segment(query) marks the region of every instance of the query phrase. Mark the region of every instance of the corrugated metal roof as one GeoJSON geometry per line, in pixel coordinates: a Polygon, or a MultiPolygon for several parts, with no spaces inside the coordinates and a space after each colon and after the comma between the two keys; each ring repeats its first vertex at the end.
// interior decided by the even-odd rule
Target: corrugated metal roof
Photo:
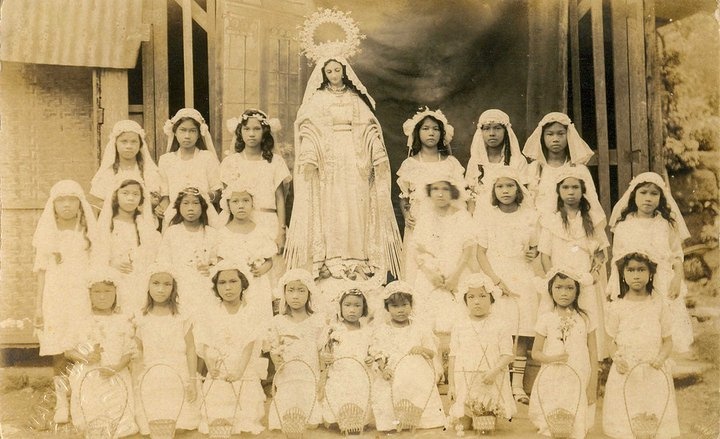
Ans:
{"type": "Polygon", "coordinates": [[[141,41],[146,27],[142,22],[142,0],[3,0],[0,12],[0,60],[27,63],[131,69],[135,66],[141,41]]]}

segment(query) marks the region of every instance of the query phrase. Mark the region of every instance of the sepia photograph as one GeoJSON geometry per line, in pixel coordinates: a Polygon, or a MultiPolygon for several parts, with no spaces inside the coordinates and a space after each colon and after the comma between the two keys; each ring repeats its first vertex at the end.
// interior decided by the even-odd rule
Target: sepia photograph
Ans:
{"type": "Polygon", "coordinates": [[[0,0],[0,438],[320,438],[346,437],[449,438],[481,436],[508,438],[718,439],[720,429],[720,0],[0,0]]]}

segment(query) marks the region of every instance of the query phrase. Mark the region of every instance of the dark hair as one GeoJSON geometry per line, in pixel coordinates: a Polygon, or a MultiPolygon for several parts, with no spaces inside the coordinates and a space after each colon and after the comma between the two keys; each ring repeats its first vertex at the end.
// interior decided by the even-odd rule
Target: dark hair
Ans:
{"type": "Polygon", "coordinates": [[[624,271],[629,262],[632,261],[643,263],[647,266],[650,275],[649,280],[645,287],[648,294],[651,294],[654,288],[653,281],[653,277],[657,271],[657,264],[651,260],[644,254],[635,252],[626,255],[616,261],[616,265],[618,270],[620,281],[620,285],[619,298],[623,298],[629,290],[629,287],[625,281],[624,275],[624,271]]]}
{"type": "MultiPolygon", "coordinates": [[[[266,121],[261,121],[262,133],[261,141],[260,145],[263,159],[270,163],[272,162],[273,155],[274,141],[270,127],[266,121]]],[[[245,149],[245,143],[242,137],[242,127],[248,125],[249,118],[259,116],[265,119],[265,115],[258,110],[254,109],[248,109],[243,114],[246,118],[242,118],[235,129],[235,135],[236,139],[235,144],[235,151],[239,153],[245,149]]]]}
{"type": "Polygon", "coordinates": [[[103,281],[97,281],[92,283],[90,287],[89,286],[88,291],[89,293],[93,285],[100,283],[113,286],[115,290],[115,296],[114,301],[111,308],[113,312],[116,311],[117,305],[118,294],[117,293],[118,288],[116,284],[114,282],[106,280],[101,280],[103,281]]]}
{"type": "Polygon", "coordinates": [[[200,221],[204,226],[208,226],[209,222],[207,211],[208,209],[208,204],[197,188],[187,188],[178,194],[173,206],[176,212],[175,215],[170,222],[170,225],[180,224],[183,220],[180,210],[180,206],[185,196],[195,196],[198,198],[202,212],[200,216],[200,221]]]}
{"type": "Polygon", "coordinates": [[[227,270],[223,270],[216,272],[211,279],[213,285],[212,289],[216,297],[222,301],[223,300],[221,296],[218,291],[217,286],[219,275],[223,271],[236,271],[240,280],[241,284],[241,289],[240,300],[242,300],[245,292],[249,286],[249,281],[245,275],[241,271],[237,269],[231,269],[227,270]]]}
{"type": "MultiPolygon", "coordinates": [[[[112,218],[116,217],[119,211],[119,203],[117,194],[119,190],[128,186],[135,185],[139,186],[140,190],[140,201],[138,207],[143,205],[145,198],[142,184],[136,180],[132,179],[127,179],[122,181],[116,190],[112,194],[112,218]]],[[[136,208],[133,214],[133,222],[136,233],[136,243],[139,247],[141,244],[141,239],[139,230],[137,226],[137,216],[140,215],[140,211],[136,208]]],[[[111,219],[110,224],[110,231],[114,231],[114,223],[111,219]]]]}
{"type": "Polygon", "coordinates": [[[369,309],[366,297],[361,290],[357,289],[350,289],[342,293],[339,301],[340,313],[341,318],[342,316],[342,305],[344,301],[347,297],[361,297],[362,301],[362,310],[361,317],[364,317],[368,315],[369,309]]]}
{"type": "Polygon", "coordinates": [[[391,294],[388,298],[384,299],[384,306],[385,310],[389,310],[389,305],[401,306],[407,303],[412,307],[413,305],[413,298],[412,294],[407,293],[403,292],[396,292],[391,294]]]}
{"type": "MultiPolygon", "coordinates": [[[[306,288],[308,292],[308,295],[307,300],[305,304],[305,309],[308,314],[313,314],[314,312],[311,305],[311,292],[309,287],[303,283],[303,284],[306,288]]],[[[290,308],[286,300],[285,302],[285,308],[283,312],[284,315],[289,315],[291,312],[290,308]]],[[[283,298],[285,295],[285,290],[287,287],[287,283],[283,288],[283,298]]],[[[298,281],[303,282],[298,279],[298,281]]]]}
{"type": "Polygon", "coordinates": [[[179,126],[184,122],[189,120],[193,122],[196,127],[198,131],[198,138],[195,145],[198,149],[202,150],[206,150],[208,149],[201,132],[201,125],[198,121],[193,118],[189,117],[183,117],[173,124],[172,130],[173,134],[173,138],[171,147],[170,152],[174,152],[178,150],[180,146],[179,142],[175,134],[179,126]]]}
{"type": "Polygon", "coordinates": [[[335,59],[328,59],[323,65],[321,72],[322,73],[323,81],[318,89],[319,90],[326,89],[330,84],[330,83],[325,73],[325,67],[331,62],[336,62],[342,66],[342,78],[343,84],[358,95],[360,99],[364,102],[373,114],[375,114],[375,110],[369,99],[365,94],[361,93],[358,89],[347,76],[346,71],[346,66],[341,62],[335,59]]]}
{"type": "Polygon", "coordinates": [[[654,183],[650,182],[644,182],[638,184],[633,190],[630,195],[627,206],[622,211],[620,217],[617,222],[620,222],[625,220],[628,214],[639,211],[636,201],[636,195],[638,190],[649,185],[655,186],[660,191],[660,197],[658,207],[656,209],[665,220],[669,222],[671,226],[675,226],[675,220],[671,215],[671,210],[669,206],[663,190],[654,183]]]}
{"type": "Polygon", "coordinates": [[[422,145],[420,141],[419,132],[424,122],[428,119],[437,123],[440,131],[440,140],[438,143],[438,152],[443,156],[450,156],[450,151],[449,147],[446,143],[446,133],[444,123],[438,119],[430,115],[428,115],[419,121],[414,127],[412,135],[413,142],[411,148],[410,155],[413,156],[419,153],[422,147],[422,145]]]}
{"type": "MultiPolygon", "coordinates": [[[[491,305],[495,303],[495,299],[493,294],[490,292],[486,291],[484,287],[478,287],[481,288],[490,296],[491,305]]],[[[466,306],[467,304],[467,296],[469,292],[469,289],[463,296],[463,300],[465,304],[466,306]]]]}
{"type": "MultiPolygon", "coordinates": [[[[142,147],[143,141],[141,135],[132,131],[124,131],[120,133],[120,135],[126,133],[133,133],[137,135],[140,142],[140,147],[137,153],[135,158],[141,175],[144,175],[144,159],[142,153],[142,147]]],[[[115,140],[115,159],[112,168],[114,174],[117,174],[119,170],[120,162],[119,154],[117,150],[117,137],[115,140]]]]}
{"type": "MultiPolygon", "coordinates": [[[[168,305],[171,312],[171,315],[175,315],[179,313],[178,298],[178,286],[175,277],[171,275],[172,281],[172,289],[170,294],[167,300],[168,305]]],[[[146,315],[154,308],[155,304],[154,300],[153,300],[148,287],[146,305],[142,310],[142,314],[146,315]]],[[[154,275],[160,273],[153,273],[150,278],[154,275]]]]}
{"type": "MultiPolygon", "coordinates": [[[[576,293],[575,297],[573,301],[570,305],[570,308],[575,310],[580,314],[586,317],[588,316],[586,311],[579,307],[579,298],[581,291],[580,284],[576,279],[571,279],[574,283],[576,293]]],[[[556,279],[570,279],[570,277],[565,274],[561,272],[557,272],[548,282],[548,292],[550,296],[553,301],[554,307],[556,305],[552,296],[552,287],[556,279]]]]}
{"type": "MultiPolygon", "coordinates": [[[[544,140],[544,134],[546,129],[551,125],[557,123],[565,127],[567,131],[568,126],[556,121],[552,121],[544,125],[543,125],[540,139],[541,147],[543,156],[547,159],[547,147],[544,140]]],[[[569,145],[566,145],[565,152],[566,160],[570,158],[569,145]]]]}
{"type": "MultiPolygon", "coordinates": [[[[516,196],[515,201],[518,206],[521,205],[524,199],[524,196],[519,183],[513,179],[515,183],[516,187],[516,196]]],[[[499,200],[496,195],[494,185],[493,183],[493,188],[491,189],[492,199],[491,205],[496,206],[500,204],[499,200]]],[[[497,180],[494,181],[497,182],[497,180]]]]}
{"type": "Polygon", "coordinates": [[[586,186],[584,180],[574,177],[567,177],[556,184],[557,202],[556,208],[558,212],[560,212],[564,228],[567,230],[569,226],[569,222],[566,211],[564,208],[564,202],[560,196],[560,185],[568,178],[576,178],[580,183],[581,191],[581,195],[579,203],[579,210],[581,214],[583,228],[587,237],[591,237],[595,234],[593,222],[589,212],[591,207],[589,202],[584,196],[586,193],[586,186]]]}
{"type": "MultiPolygon", "coordinates": [[[[509,136],[506,126],[498,123],[502,128],[504,133],[502,146],[503,154],[504,158],[503,163],[505,166],[509,166],[511,161],[511,156],[512,152],[511,152],[509,136]]],[[[480,130],[484,126],[490,125],[496,123],[487,123],[480,125],[480,130]]],[[[487,148],[487,145],[484,146],[487,148]]]]}
{"type": "MultiPolygon", "coordinates": [[[[460,195],[460,190],[455,186],[448,181],[442,180],[441,181],[449,185],[450,189],[451,197],[452,200],[456,200],[459,199],[460,195]]],[[[430,183],[426,184],[426,193],[429,198],[431,191],[431,186],[438,182],[432,182],[434,183],[430,183]]]]}

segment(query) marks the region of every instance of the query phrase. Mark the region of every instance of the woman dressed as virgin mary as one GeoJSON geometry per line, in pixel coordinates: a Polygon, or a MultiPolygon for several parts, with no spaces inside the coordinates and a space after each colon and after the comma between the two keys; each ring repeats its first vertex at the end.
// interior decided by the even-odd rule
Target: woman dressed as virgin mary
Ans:
{"type": "Polygon", "coordinates": [[[285,253],[289,268],[311,268],[315,277],[368,277],[376,273],[384,279],[386,272],[399,276],[401,241],[390,198],[390,167],[380,125],[374,114],[375,103],[348,63],[347,58],[356,52],[362,36],[353,20],[343,12],[326,9],[314,13],[305,23],[301,37],[304,53],[317,64],[310,77],[295,124],[294,204],[285,253]],[[316,44],[313,39],[316,28],[323,24],[335,24],[345,32],[345,40],[316,44]]]}

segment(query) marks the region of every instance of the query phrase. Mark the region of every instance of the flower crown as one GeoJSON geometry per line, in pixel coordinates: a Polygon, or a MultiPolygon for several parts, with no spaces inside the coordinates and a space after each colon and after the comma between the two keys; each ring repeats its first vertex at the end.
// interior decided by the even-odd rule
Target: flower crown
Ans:
{"type": "Polygon", "coordinates": [[[205,120],[197,110],[190,108],[184,108],[179,110],[172,118],[166,121],[163,127],[163,132],[169,137],[173,136],[173,125],[183,118],[189,118],[195,120],[200,126],[200,134],[204,137],[209,135],[209,130],[205,120]]]}
{"type": "Polygon", "coordinates": [[[414,296],[415,292],[411,285],[405,282],[400,280],[396,280],[391,282],[385,286],[383,296],[383,300],[387,299],[395,293],[404,293],[409,295],[414,296]]]}
{"type": "Polygon", "coordinates": [[[502,290],[496,285],[493,282],[488,276],[482,273],[473,273],[466,278],[458,287],[458,296],[463,297],[470,289],[479,288],[484,288],[486,292],[497,298],[502,294],[502,290]]]}
{"type": "Polygon", "coordinates": [[[426,117],[431,116],[444,124],[445,135],[443,140],[445,145],[449,145],[454,135],[454,127],[448,123],[447,119],[440,109],[431,110],[426,106],[418,109],[418,111],[414,116],[403,123],[403,132],[408,138],[407,144],[408,149],[412,148],[413,140],[413,132],[417,124],[426,117]]]}
{"type": "Polygon", "coordinates": [[[266,126],[270,128],[271,132],[277,132],[281,130],[282,126],[279,119],[275,118],[269,118],[267,114],[261,110],[255,109],[250,109],[251,114],[242,114],[241,116],[232,118],[226,121],[226,126],[229,131],[234,134],[237,128],[241,123],[253,118],[257,119],[262,126],[266,126]]]}
{"type": "Polygon", "coordinates": [[[336,9],[324,9],[320,8],[304,21],[300,34],[300,47],[307,58],[316,64],[319,60],[338,57],[345,58],[349,58],[356,54],[359,50],[360,41],[365,38],[365,35],[361,34],[356,23],[350,16],[350,12],[343,12],[336,9]],[[315,35],[318,28],[325,24],[330,24],[338,26],[343,32],[345,37],[344,40],[329,41],[321,43],[315,43],[315,35]]]}
{"type": "Polygon", "coordinates": [[[198,188],[194,187],[187,187],[178,192],[180,193],[179,194],[183,195],[187,195],[202,196],[201,192],[198,188]]]}
{"type": "Polygon", "coordinates": [[[555,267],[550,270],[546,275],[545,280],[549,283],[556,275],[560,273],[576,281],[581,285],[588,286],[593,284],[594,280],[591,274],[583,272],[584,273],[577,272],[569,268],[565,267],[555,267]]]}

